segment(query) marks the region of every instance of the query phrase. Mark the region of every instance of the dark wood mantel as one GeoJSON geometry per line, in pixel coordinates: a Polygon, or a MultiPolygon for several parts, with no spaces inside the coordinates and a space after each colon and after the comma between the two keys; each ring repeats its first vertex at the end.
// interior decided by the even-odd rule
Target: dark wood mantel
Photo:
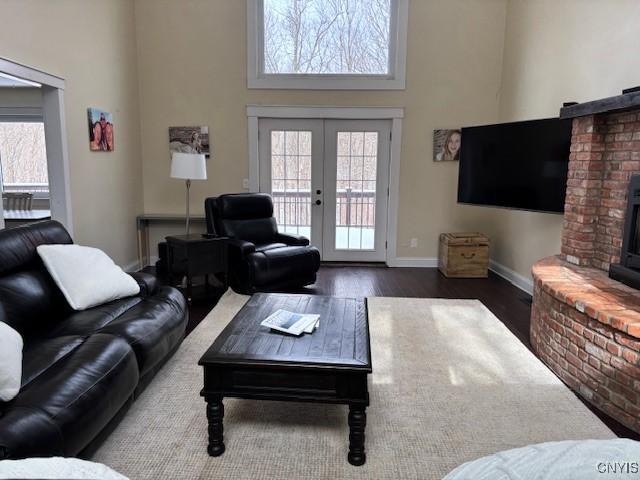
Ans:
{"type": "Polygon", "coordinates": [[[565,119],[611,112],[621,112],[640,108],[640,91],[637,87],[628,91],[623,91],[623,94],[597,100],[575,104],[561,108],[560,113],[560,118],[565,119]]]}

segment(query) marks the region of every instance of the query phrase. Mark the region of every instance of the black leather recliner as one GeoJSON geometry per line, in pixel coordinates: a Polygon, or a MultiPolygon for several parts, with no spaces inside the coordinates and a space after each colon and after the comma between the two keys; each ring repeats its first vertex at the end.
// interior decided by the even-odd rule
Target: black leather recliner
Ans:
{"type": "Polygon", "coordinates": [[[73,242],[62,225],[53,220],[0,231],[0,321],[5,322],[21,334],[24,342],[21,389],[15,398],[7,402],[0,401],[0,459],[40,456],[77,456],[121,418],[121,414],[178,347],[184,337],[188,314],[185,298],[178,290],[170,287],[158,287],[155,277],[141,273],[131,274],[141,287],[139,295],[118,300],[83,311],[73,311],[44,266],[35,248],[43,244],[68,244],[73,242]]]}
{"type": "Polygon", "coordinates": [[[262,193],[239,194],[228,194],[205,199],[205,207],[208,234],[229,237],[229,274],[232,288],[241,293],[293,289],[314,283],[320,264],[320,254],[317,248],[309,245],[309,240],[302,236],[279,233],[273,213],[273,203],[270,195],[262,193]]]}

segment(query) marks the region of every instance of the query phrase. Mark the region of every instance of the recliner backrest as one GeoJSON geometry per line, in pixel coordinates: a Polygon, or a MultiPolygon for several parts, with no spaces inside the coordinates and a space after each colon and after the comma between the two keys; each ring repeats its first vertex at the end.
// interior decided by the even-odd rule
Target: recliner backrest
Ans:
{"type": "Polygon", "coordinates": [[[264,244],[273,242],[278,232],[276,222],[273,216],[273,203],[270,195],[263,193],[255,193],[227,194],[216,197],[208,198],[205,202],[205,210],[207,218],[207,226],[209,233],[235,238],[251,242],[255,244],[264,244]]]}
{"type": "Polygon", "coordinates": [[[63,226],[55,221],[45,221],[10,229],[0,230],[0,309],[3,313],[3,320],[25,337],[35,335],[53,326],[70,308],[64,297],[49,274],[36,251],[37,246],[45,244],[68,244],[73,243],[71,238],[63,226]]]}

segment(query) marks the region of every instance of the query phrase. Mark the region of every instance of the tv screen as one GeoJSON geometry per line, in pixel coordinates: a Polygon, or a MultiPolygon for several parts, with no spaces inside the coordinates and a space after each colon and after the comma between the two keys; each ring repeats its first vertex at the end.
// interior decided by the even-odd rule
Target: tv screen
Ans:
{"type": "Polygon", "coordinates": [[[463,128],[458,183],[458,202],[463,203],[503,207],[536,211],[563,213],[564,207],[572,123],[570,119],[563,120],[554,118],[539,120],[463,128]]]}

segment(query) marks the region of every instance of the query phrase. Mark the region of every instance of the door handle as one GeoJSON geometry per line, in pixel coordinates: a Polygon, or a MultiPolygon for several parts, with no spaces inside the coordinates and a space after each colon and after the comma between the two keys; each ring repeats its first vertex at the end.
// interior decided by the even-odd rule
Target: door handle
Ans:
{"type": "Polygon", "coordinates": [[[321,205],[322,203],[322,201],[320,200],[316,200],[315,203],[317,205],[321,205]]]}

